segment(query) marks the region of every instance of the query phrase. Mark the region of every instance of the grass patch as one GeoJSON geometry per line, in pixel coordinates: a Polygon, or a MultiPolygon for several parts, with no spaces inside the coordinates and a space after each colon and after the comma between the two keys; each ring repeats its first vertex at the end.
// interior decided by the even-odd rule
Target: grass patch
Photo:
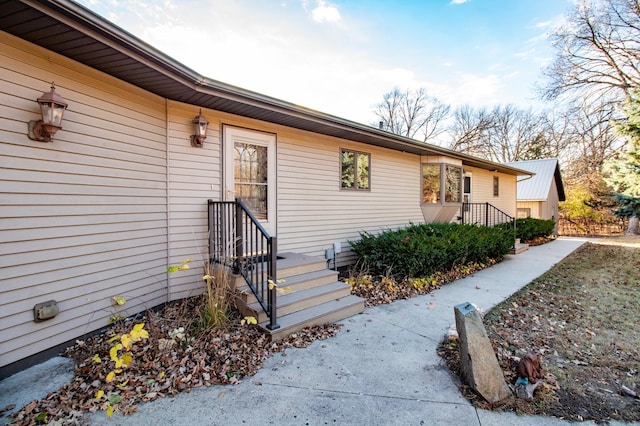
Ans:
{"type": "MultiPolygon", "coordinates": [[[[488,405],[466,388],[462,390],[475,404],[484,408],[516,411],[521,413],[547,415],[575,421],[592,420],[600,423],[612,420],[625,421],[640,421],[640,400],[624,394],[623,387],[640,393],[640,250],[640,239],[636,238],[609,239],[603,244],[587,243],[533,282],[493,309],[485,316],[484,323],[508,382],[513,385],[517,377],[515,368],[520,357],[532,350],[542,350],[542,366],[548,374],[545,385],[536,393],[534,402],[514,398],[493,406],[488,405]]],[[[459,370],[456,342],[444,342],[440,352],[454,372],[459,370]]]]}

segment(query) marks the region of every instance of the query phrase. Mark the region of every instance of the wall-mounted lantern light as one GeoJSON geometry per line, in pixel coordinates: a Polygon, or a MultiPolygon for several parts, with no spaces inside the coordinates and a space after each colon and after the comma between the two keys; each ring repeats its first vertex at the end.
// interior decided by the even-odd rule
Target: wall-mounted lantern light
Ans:
{"type": "Polygon", "coordinates": [[[55,85],[52,81],[51,90],[45,93],[40,97],[36,99],[40,107],[42,119],[35,121],[30,121],[28,125],[28,135],[30,139],[45,142],[53,141],[53,137],[56,132],[61,129],[62,120],[64,112],[68,105],[60,95],[55,92],[55,85]]]}
{"type": "Polygon", "coordinates": [[[191,145],[195,147],[203,147],[203,143],[206,138],[207,127],[209,123],[206,118],[202,114],[200,109],[199,115],[194,118],[192,122],[194,125],[195,134],[191,136],[191,145]]]}

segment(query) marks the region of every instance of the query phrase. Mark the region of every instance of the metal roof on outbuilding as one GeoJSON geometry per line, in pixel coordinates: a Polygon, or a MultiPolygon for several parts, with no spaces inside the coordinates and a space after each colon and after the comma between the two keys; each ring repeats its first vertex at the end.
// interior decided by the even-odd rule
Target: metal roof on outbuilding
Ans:
{"type": "Polygon", "coordinates": [[[553,158],[551,159],[545,159],[522,161],[506,163],[506,165],[529,171],[536,174],[532,177],[519,180],[517,184],[517,201],[544,201],[548,198],[552,183],[555,181],[560,202],[566,200],[558,159],[553,158]]]}

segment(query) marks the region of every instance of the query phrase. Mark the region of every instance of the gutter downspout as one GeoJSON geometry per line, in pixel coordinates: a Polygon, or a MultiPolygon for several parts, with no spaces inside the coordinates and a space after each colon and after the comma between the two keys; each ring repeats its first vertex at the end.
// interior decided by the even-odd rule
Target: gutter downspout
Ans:
{"type": "Polygon", "coordinates": [[[519,180],[517,178],[516,183],[517,183],[525,181],[532,178],[536,174],[532,174],[528,176],[523,179],[519,180]]]}
{"type": "MultiPolygon", "coordinates": [[[[517,183],[525,181],[532,178],[534,175],[535,177],[535,173],[533,173],[523,179],[519,180],[518,180],[516,176],[516,215],[514,218],[513,226],[514,230],[514,234],[517,233],[516,221],[517,219],[517,211],[518,213],[517,204],[518,201],[517,196],[517,183]]],[[[514,248],[515,250],[515,246],[514,244],[514,248]]]]}

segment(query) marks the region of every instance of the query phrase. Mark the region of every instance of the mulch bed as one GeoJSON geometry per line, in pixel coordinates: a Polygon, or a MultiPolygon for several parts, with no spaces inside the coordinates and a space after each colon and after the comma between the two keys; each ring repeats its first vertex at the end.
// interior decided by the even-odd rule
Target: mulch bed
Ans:
{"type": "Polygon", "coordinates": [[[74,359],[76,363],[74,380],[57,391],[48,394],[46,398],[32,402],[15,414],[11,424],[20,425],[33,425],[56,422],[66,425],[76,425],[87,424],[83,412],[95,412],[108,409],[110,404],[116,411],[126,415],[137,411],[138,404],[184,392],[198,387],[239,383],[244,377],[253,375],[260,369],[267,358],[288,348],[305,348],[315,340],[333,337],[343,325],[335,324],[306,328],[280,341],[273,342],[255,326],[241,325],[241,317],[236,311],[230,312],[227,326],[204,331],[193,331],[194,315],[201,301],[199,297],[167,304],[160,312],[148,312],[140,317],[119,322],[100,334],[76,343],[65,351],[64,356],[74,359]],[[144,324],[150,337],[132,345],[132,363],[124,368],[109,384],[105,378],[114,368],[114,363],[110,358],[110,350],[115,342],[111,338],[129,332],[135,324],[144,324]],[[97,393],[103,391],[105,395],[96,399],[97,393]]]}
{"type": "MultiPolygon", "coordinates": [[[[198,332],[196,311],[202,302],[200,296],[168,304],[159,312],[148,312],[140,317],[119,322],[105,331],[67,349],[64,354],[76,361],[76,375],[72,382],[41,400],[30,403],[14,416],[12,425],[32,425],[55,422],[62,424],[87,424],[83,413],[105,410],[111,405],[115,411],[125,414],[136,412],[138,404],[205,386],[239,383],[244,377],[255,375],[268,357],[292,347],[304,348],[316,340],[333,337],[341,328],[341,323],[307,328],[280,341],[273,342],[255,326],[242,325],[239,313],[235,310],[229,313],[229,321],[225,327],[198,332]],[[144,323],[150,337],[132,346],[132,363],[118,374],[116,379],[107,384],[105,379],[114,366],[108,353],[114,344],[113,337],[129,332],[135,324],[144,323]],[[96,392],[104,391],[102,398],[96,398],[96,392]],[[115,399],[109,399],[109,395],[118,395],[115,399]],[[102,362],[96,362],[96,355],[102,362]]],[[[491,266],[502,259],[495,259],[485,263],[460,265],[451,270],[434,274],[424,285],[417,286],[406,280],[399,283],[387,277],[367,277],[352,285],[352,293],[365,298],[369,307],[426,294],[445,284],[491,266]]],[[[454,373],[458,374],[458,354],[456,341],[446,341],[441,346],[439,352],[454,373]]],[[[500,406],[489,406],[469,388],[462,386],[461,390],[465,396],[482,408],[501,409],[500,406]]],[[[545,244],[553,239],[537,239],[526,243],[533,245],[545,244]]],[[[515,405],[517,412],[531,412],[527,404],[515,405]]],[[[509,371],[515,371],[514,365],[503,365],[509,379],[509,371]]],[[[552,384],[537,392],[552,394],[552,384]]],[[[513,409],[514,403],[502,408],[513,409]]]]}

